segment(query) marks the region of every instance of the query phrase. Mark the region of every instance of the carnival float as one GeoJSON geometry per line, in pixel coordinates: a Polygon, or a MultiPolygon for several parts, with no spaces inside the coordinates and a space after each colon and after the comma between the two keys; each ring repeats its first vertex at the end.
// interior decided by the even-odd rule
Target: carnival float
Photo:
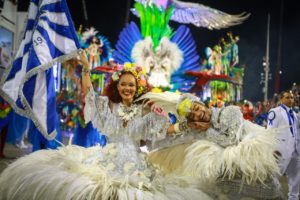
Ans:
{"type": "Polygon", "coordinates": [[[226,102],[239,102],[242,98],[242,91],[244,71],[244,67],[239,64],[238,46],[237,43],[240,37],[236,36],[233,36],[231,32],[228,32],[226,40],[225,38],[221,38],[218,44],[212,47],[205,47],[205,57],[202,62],[200,71],[187,71],[186,74],[197,77],[197,81],[190,91],[195,93],[199,95],[202,99],[204,101],[210,100],[214,105],[218,103],[224,104],[226,102]]]}

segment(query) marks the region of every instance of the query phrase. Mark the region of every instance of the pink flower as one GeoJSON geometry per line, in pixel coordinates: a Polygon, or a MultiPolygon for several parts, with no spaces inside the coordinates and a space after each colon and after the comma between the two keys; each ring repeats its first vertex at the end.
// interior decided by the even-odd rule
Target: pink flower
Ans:
{"type": "Polygon", "coordinates": [[[137,68],[136,66],[136,71],[139,72],[143,71],[142,70],[142,69],[139,65],[137,68]]]}
{"type": "Polygon", "coordinates": [[[165,112],[164,112],[162,108],[154,106],[152,107],[152,111],[158,115],[163,116],[167,116],[165,112]]]}

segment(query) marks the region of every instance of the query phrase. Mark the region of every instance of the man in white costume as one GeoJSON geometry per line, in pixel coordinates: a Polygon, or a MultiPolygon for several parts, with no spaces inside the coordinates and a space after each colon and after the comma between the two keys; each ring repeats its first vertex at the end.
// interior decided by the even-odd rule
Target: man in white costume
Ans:
{"type": "Polygon", "coordinates": [[[280,105],[275,108],[271,109],[268,115],[268,128],[279,128],[280,130],[278,136],[279,142],[278,146],[279,164],[280,169],[281,173],[287,175],[289,192],[288,195],[288,200],[298,200],[299,198],[300,167],[300,146],[299,141],[300,137],[299,128],[299,119],[296,114],[293,110],[292,107],[294,103],[294,98],[293,94],[289,91],[283,91],[280,95],[280,105]]]}

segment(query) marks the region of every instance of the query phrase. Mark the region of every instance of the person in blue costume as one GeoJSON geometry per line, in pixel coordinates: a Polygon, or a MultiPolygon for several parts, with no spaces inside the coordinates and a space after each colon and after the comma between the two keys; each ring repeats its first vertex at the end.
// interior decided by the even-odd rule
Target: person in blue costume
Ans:
{"type": "Polygon", "coordinates": [[[28,125],[29,119],[18,114],[13,110],[12,109],[11,117],[8,126],[8,130],[7,137],[6,141],[15,145],[18,147],[23,148],[27,148],[27,147],[24,143],[24,138],[26,133],[28,129],[28,125]]]}
{"type": "Polygon", "coordinates": [[[145,71],[141,67],[130,64],[126,64],[118,71],[114,73],[107,89],[107,96],[97,96],[91,86],[89,65],[85,53],[80,56],[84,66],[82,74],[84,91],[86,92],[84,114],[86,124],[91,121],[94,127],[108,136],[108,144],[104,147],[97,146],[86,148],[74,145],[70,145],[58,148],[58,150],[44,150],[38,151],[17,160],[6,168],[0,176],[0,199],[6,199],[39,200],[47,198],[49,200],[69,200],[78,199],[92,200],[96,199],[107,200],[117,199],[122,200],[179,200],[183,199],[190,200],[209,200],[213,199],[201,190],[197,181],[192,177],[171,176],[165,177],[147,161],[146,155],[140,151],[140,140],[150,139],[154,142],[173,134],[167,119],[148,109],[143,102],[135,102],[137,98],[148,90],[145,71]]]}
{"type": "Polygon", "coordinates": [[[45,139],[38,129],[36,127],[32,121],[30,121],[29,132],[28,130],[29,136],[29,140],[32,145],[32,152],[34,152],[43,149],[55,149],[60,146],[60,142],[62,141],[62,137],[60,127],[59,115],[57,115],[56,120],[56,127],[57,135],[55,139],[56,140],[49,140],[45,139]]]}
{"type": "MultiPolygon", "coordinates": [[[[79,107],[80,110],[76,118],[76,126],[74,135],[73,144],[85,147],[91,147],[96,145],[105,146],[106,144],[106,140],[107,140],[106,136],[102,134],[95,128],[93,126],[91,122],[85,124],[84,119],[83,108],[79,107]]],[[[84,97],[82,101],[84,102],[84,97]]]]}
{"type": "Polygon", "coordinates": [[[84,126],[80,123],[78,117],[77,119],[75,133],[73,144],[74,144],[85,147],[91,147],[96,145],[105,146],[106,142],[106,136],[100,133],[93,126],[91,122],[87,123],[89,124],[84,124],[84,126]]]}

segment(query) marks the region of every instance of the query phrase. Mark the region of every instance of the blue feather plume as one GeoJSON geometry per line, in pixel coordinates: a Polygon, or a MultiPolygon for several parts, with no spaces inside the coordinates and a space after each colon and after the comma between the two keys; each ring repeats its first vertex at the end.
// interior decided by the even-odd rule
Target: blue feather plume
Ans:
{"type": "Polygon", "coordinates": [[[176,43],[179,48],[182,52],[184,57],[183,62],[179,69],[174,72],[171,77],[171,82],[173,85],[173,90],[179,90],[185,92],[189,91],[189,90],[194,84],[196,80],[196,78],[185,75],[186,70],[187,71],[200,71],[199,57],[197,53],[196,44],[193,38],[189,28],[187,26],[181,25],[177,30],[173,37],[171,39],[172,42],[176,43]]]}
{"type": "Polygon", "coordinates": [[[138,41],[143,39],[143,38],[139,29],[137,25],[133,22],[132,22],[126,26],[122,31],[119,36],[119,39],[116,45],[116,48],[114,52],[113,53],[113,58],[115,61],[116,62],[122,64],[126,62],[132,62],[131,53],[132,50],[134,46],[138,41]]]}

